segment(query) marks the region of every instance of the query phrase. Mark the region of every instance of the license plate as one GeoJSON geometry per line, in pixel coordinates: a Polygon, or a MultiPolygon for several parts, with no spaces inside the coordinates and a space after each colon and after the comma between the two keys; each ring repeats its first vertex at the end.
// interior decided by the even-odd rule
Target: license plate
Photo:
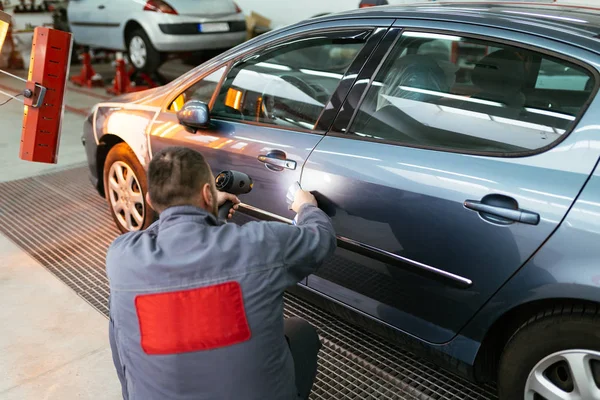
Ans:
{"type": "Polygon", "coordinates": [[[229,31],[229,24],[227,23],[203,23],[198,25],[199,32],[204,33],[225,32],[229,31]]]}

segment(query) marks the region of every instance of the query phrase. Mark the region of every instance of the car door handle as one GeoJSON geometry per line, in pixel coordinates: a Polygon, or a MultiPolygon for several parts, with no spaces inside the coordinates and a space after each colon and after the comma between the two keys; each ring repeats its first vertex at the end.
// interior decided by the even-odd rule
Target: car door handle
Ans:
{"type": "Polygon", "coordinates": [[[105,5],[100,5],[99,4],[98,9],[104,10],[102,9],[105,9],[105,5]]]}
{"type": "Polygon", "coordinates": [[[259,155],[258,160],[268,166],[275,167],[278,171],[285,169],[295,170],[297,166],[296,161],[290,160],[285,158],[285,153],[281,152],[272,152],[266,155],[259,155]],[[282,156],[280,153],[283,153],[283,158],[282,156]]]}
{"type": "Polygon", "coordinates": [[[464,203],[465,208],[478,212],[483,218],[491,222],[503,224],[508,224],[513,222],[517,222],[532,225],[538,225],[540,221],[540,216],[536,213],[524,210],[518,208],[518,205],[515,200],[504,196],[494,195],[484,197],[483,201],[467,200],[464,203]]]}

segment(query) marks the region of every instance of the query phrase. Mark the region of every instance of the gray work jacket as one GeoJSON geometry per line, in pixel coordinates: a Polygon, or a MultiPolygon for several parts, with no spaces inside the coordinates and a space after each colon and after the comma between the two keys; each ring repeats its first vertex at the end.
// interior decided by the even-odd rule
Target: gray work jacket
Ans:
{"type": "MultiPolygon", "coordinates": [[[[160,219],[144,231],[127,233],[117,238],[109,248],[106,261],[110,288],[110,340],[114,362],[122,386],[124,399],[137,400],[229,400],[297,400],[293,361],[284,335],[283,314],[283,292],[311,274],[336,248],[335,232],[328,216],[316,207],[307,204],[298,213],[296,226],[273,222],[251,222],[241,226],[231,223],[224,224],[204,210],[189,206],[180,206],[167,209],[160,215],[160,219]],[[139,297],[151,300],[143,307],[152,327],[144,332],[145,341],[158,341],[160,346],[168,346],[172,337],[178,338],[177,345],[185,347],[192,336],[203,329],[188,329],[184,333],[170,327],[185,318],[183,325],[194,323],[193,313],[176,309],[167,310],[157,307],[156,313],[167,312],[160,317],[151,315],[153,296],[196,289],[200,290],[233,281],[241,289],[249,336],[238,343],[212,349],[165,354],[149,354],[142,346],[139,297]]],[[[216,329],[211,323],[200,328],[216,329]]],[[[226,298],[223,307],[231,306],[226,298]]],[[[182,299],[180,295],[171,305],[182,299]]]]}

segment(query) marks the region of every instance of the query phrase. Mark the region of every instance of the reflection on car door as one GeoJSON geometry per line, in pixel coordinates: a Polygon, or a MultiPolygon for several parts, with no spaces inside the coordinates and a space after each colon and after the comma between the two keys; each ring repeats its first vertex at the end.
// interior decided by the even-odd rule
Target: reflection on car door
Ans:
{"type": "MultiPolygon", "coordinates": [[[[258,218],[291,220],[293,216],[286,203],[286,191],[295,181],[299,181],[305,160],[325,134],[318,126],[327,104],[329,111],[336,112],[330,100],[346,76],[355,74],[362,66],[364,57],[357,57],[370,37],[370,30],[359,32],[353,30],[347,34],[339,31],[333,34],[322,33],[300,37],[251,55],[233,65],[227,72],[219,89],[213,98],[205,94],[212,92],[206,81],[218,82],[217,76],[224,73],[224,69],[218,70],[176,98],[173,104],[160,114],[152,129],[151,144],[153,154],[168,145],[186,145],[199,150],[205,157],[215,173],[230,169],[239,170],[249,174],[254,179],[254,190],[242,198],[245,211],[258,218]],[[176,114],[170,110],[179,109],[184,102],[192,99],[212,103],[210,128],[192,133],[179,125],[176,114]]],[[[352,79],[347,86],[347,91],[351,87],[352,79]]]]}
{"type": "MultiPolygon", "coordinates": [[[[310,287],[411,334],[436,344],[450,341],[486,301],[515,273],[555,230],[586,181],[600,154],[600,149],[588,146],[586,133],[574,132],[565,139],[593,94],[588,85],[550,92],[539,85],[533,65],[539,65],[541,59],[557,60],[530,50],[450,35],[405,31],[370,85],[369,79],[379,63],[369,64],[358,79],[338,120],[348,122],[358,100],[364,98],[351,125],[334,123],[334,129],[319,144],[306,163],[301,184],[305,189],[317,191],[331,211],[341,247],[335,257],[307,280],[310,287]],[[475,64],[462,66],[450,53],[430,52],[432,39],[443,41],[438,49],[452,49],[457,41],[468,46],[489,46],[475,64]]],[[[594,80],[590,71],[569,61],[569,73],[594,80]]]]}

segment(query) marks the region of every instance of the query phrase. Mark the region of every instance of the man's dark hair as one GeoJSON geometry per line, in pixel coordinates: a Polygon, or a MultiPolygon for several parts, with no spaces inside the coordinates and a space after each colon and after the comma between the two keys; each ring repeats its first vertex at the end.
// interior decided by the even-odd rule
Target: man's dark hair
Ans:
{"type": "Polygon", "coordinates": [[[164,149],[155,154],[149,166],[148,173],[148,192],[154,209],[159,213],[170,207],[184,205],[197,205],[202,189],[206,183],[212,184],[212,175],[210,167],[203,156],[199,152],[185,147],[173,146],[164,149]]]}

